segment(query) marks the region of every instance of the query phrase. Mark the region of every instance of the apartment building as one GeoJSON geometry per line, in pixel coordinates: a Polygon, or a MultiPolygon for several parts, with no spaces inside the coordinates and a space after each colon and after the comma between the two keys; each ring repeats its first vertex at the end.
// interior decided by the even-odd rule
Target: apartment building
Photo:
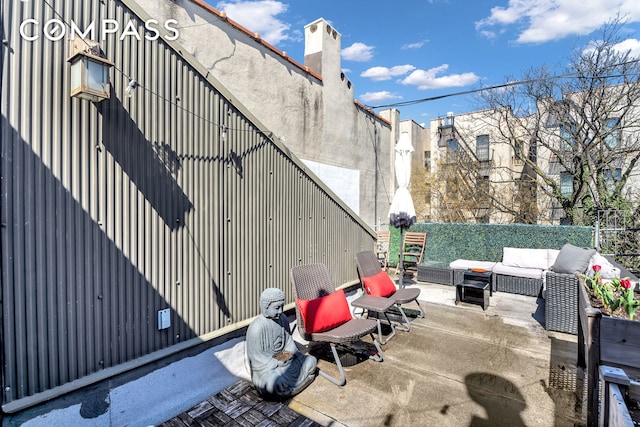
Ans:
{"type": "MultiPolygon", "coordinates": [[[[428,170],[431,202],[429,218],[434,221],[509,223],[516,222],[548,224],[562,224],[580,221],[589,203],[600,196],[602,203],[608,203],[605,199],[616,195],[632,202],[639,200],[639,170],[636,164],[640,151],[638,136],[640,110],[633,105],[626,106],[623,118],[618,107],[610,113],[596,113],[575,115],[566,106],[571,99],[574,105],[580,102],[580,93],[561,100],[541,102],[534,112],[518,115],[508,108],[447,115],[430,121],[430,148],[423,150],[425,166],[428,170]],[[590,174],[584,181],[580,181],[580,174],[590,174]],[[570,205],[576,206],[569,213],[566,208],[570,205]]],[[[608,92],[624,90],[617,86],[609,88],[608,92]]]]}

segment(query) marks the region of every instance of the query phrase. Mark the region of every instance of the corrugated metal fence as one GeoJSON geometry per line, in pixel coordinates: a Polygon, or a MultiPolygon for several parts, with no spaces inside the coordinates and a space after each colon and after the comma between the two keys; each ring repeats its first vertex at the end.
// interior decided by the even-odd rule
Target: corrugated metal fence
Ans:
{"type": "Polygon", "coordinates": [[[294,295],[287,276],[292,265],[314,262],[327,263],[339,285],[356,279],[354,253],[372,247],[373,232],[314,178],[268,132],[176,44],[164,39],[145,40],[143,14],[133,2],[70,0],[26,2],[2,1],[2,24],[7,43],[2,45],[1,81],[2,317],[3,410],[11,411],[118,372],[135,362],[237,328],[259,312],[258,297],[265,287],[283,288],[291,302],[294,295]],[[69,31],[72,22],[82,30],[94,20],[102,49],[116,65],[111,71],[111,98],[97,105],[70,97],[66,37],[53,41],[42,32],[69,31]],[[157,311],[169,307],[172,327],[158,331],[157,311]],[[108,17],[121,25],[119,31],[102,36],[101,24],[108,17]],[[141,84],[129,98],[124,91],[132,77],[141,84]],[[39,39],[27,42],[19,30],[26,19],[35,19],[22,29],[39,39]],[[141,39],[124,32],[124,25],[132,21],[141,39]]]}

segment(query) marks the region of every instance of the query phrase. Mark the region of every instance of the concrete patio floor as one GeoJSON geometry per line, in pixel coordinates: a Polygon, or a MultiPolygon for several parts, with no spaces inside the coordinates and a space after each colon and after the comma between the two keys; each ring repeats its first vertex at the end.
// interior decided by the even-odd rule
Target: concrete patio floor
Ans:
{"type": "MultiPolygon", "coordinates": [[[[456,287],[412,282],[407,286],[418,286],[427,312],[426,318],[414,320],[411,332],[400,332],[384,347],[385,359],[381,364],[362,359],[346,369],[347,385],[338,388],[320,376],[304,391],[284,404],[303,416],[290,425],[361,426],[578,426],[585,424],[583,407],[584,382],[575,367],[577,342],[575,336],[545,331],[544,326],[544,301],[536,298],[503,293],[494,293],[487,311],[474,304],[454,305],[456,287]]],[[[330,373],[337,374],[335,364],[320,354],[319,366],[330,373]]],[[[191,425],[225,425],[212,416],[203,418],[191,425]]],[[[185,425],[183,416],[180,423],[176,419],[166,425],[185,425]]],[[[269,421],[260,425],[287,425],[269,421]]]]}
{"type": "MultiPolygon", "coordinates": [[[[26,425],[33,427],[57,425],[94,426],[205,425],[322,426],[566,426],[585,425],[584,382],[581,370],[576,370],[577,340],[575,336],[545,331],[544,326],[544,300],[505,293],[494,293],[485,312],[479,305],[467,304],[454,305],[456,287],[409,281],[408,286],[420,288],[427,317],[414,320],[411,332],[400,332],[383,348],[385,360],[379,363],[363,359],[346,367],[347,385],[339,387],[320,377],[298,395],[285,402],[263,402],[248,381],[249,377],[244,360],[244,341],[241,336],[224,343],[200,349],[195,348],[170,360],[119,376],[17,414],[5,415],[2,426],[26,425]]],[[[337,375],[337,367],[318,352],[320,368],[337,375]]],[[[301,345],[307,344],[294,333],[301,345]]],[[[359,294],[351,292],[349,298],[355,298],[359,294]]],[[[364,352],[372,345],[364,343],[364,352]]]]}

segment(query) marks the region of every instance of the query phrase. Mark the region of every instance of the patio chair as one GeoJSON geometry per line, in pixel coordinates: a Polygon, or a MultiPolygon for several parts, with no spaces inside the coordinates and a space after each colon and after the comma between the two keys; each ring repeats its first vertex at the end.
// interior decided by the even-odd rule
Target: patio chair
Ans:
{"type": "Polygon", "coordinates": [[[418,300],[420,293],[419,288],[409,288],[397,289],[395,285],[386,272],[382,270],[374,253],[370,251],[363,251],[356,254],[356,264],[359,277],[365,292],[370,295],[381,297],[391,300],[399,312],[402,318],[403,327],[396,328],[407,332],[411,330],[411,323],[401,305],[412,302],[416,303],[419,309],[418,317],[425,318],[425,312],[418,300]]]}
{"type": "Polygon", "coordinates": [[[403,267],[403,275],[408,275],[417,276],[417,266],[421,264],[423,259],[426,242],[426,233],[416,232],[406,232],[404,237],[401,251],[399,257],[402,257],[403,267]]]}
{"type": "Polygon", "coordinates": [[[377,239],[375,245],[375,252],[383,270],[387,271],[388,267],[389,255],[390,235],[390,231],[377,231],[377,239]]]}
{"type": "Polygon", "coordinates": [[[341,378],[335,378],[320,369],[318,373],[331,382],[339,386],[346,384],[346,376],[336,348],[337,344],[348,344],[360,341],[364,336],[368,335],[372,338],[377,354],[369,355],[370,359],[379,362],[383,362],[383,353],[374,333],[380,322],[372,319],[354,319],[351,314],[347,300],[343,290],[336,290],[327,267],[322,264],[308,264],[294,267],[290,270],[290,279],[293,285],[296,299],[295,309],[297,326],[301,337],[309,342],[329,343],[332,353],[341,378]]]}

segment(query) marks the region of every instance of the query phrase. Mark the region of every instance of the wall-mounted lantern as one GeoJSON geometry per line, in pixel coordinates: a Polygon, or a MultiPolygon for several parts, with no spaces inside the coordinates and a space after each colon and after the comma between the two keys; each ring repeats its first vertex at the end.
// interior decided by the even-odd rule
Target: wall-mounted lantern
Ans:
{"type": "Polygon", "coordinates": [[[110,97],[109,70],[114,64],[104,56],[98,43],[93,41],[77,38],[69,41],[69,56],[68,60],[71,64],[71,72],[70,95],[76,97],[94,102],[99,102],[110,97]]]}

